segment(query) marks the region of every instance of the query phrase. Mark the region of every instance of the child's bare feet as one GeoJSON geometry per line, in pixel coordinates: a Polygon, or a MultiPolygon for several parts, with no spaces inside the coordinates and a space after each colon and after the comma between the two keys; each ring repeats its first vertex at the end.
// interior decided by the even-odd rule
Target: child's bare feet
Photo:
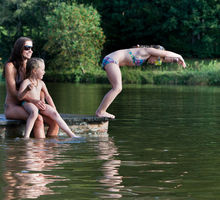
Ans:
{"type": "Polygon", "coordinates": [[[81,136],[79,136],[75,135],[74,138],[81,138],[81,136]]]}
{"type": "Polygon", "coordinates": [[[96,112],[96,116],[99,117],[105,117],[113,119],[115,119],[115,116],[107,112],[100,112],[102,113],[96,112]]]}
{"type": "Polygon", "coordinates": [[[81,137],[74,134],[74,135],[71,136],[71,138],[81,138],[81,137]]]}

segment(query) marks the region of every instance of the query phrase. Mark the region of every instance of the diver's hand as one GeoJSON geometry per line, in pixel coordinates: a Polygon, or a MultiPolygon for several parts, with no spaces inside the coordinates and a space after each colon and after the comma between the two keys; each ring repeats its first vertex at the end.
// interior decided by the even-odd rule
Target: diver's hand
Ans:
{"type": "Polygon", "coordinates": [[[186,66],[184,59],[183,60],[182,56],[175,58],[176,59],[175,62],[177,62],[180,66],[181,64],[184,69],[186,66]]]}

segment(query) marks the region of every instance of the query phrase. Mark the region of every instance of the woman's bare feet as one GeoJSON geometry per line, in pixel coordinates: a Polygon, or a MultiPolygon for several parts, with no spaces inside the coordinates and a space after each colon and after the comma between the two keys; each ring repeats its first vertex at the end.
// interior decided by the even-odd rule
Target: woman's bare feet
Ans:
{"type": "Polygon", "coordinates": [[[96,112],[96,116],[99,117],[107,117],[108,118],[115,119],[115,116],[107,112],[96,112]]]}

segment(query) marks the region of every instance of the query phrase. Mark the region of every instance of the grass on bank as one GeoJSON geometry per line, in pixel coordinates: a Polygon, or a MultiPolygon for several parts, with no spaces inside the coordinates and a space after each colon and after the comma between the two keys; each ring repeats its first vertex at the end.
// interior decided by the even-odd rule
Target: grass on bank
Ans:
{"type": "MultiPolygon", "coordinates": [[[[155,66],[147,65],[135,67],[121,67],[122,75],[123,79],[123,83],[128,84],[164,84],[187,85],[220,85],[220,60],[204,60],[186,59],[187,68],[183,69],[182,67],[175,64],[164,64],[160,66],[155,66]]],[[[98,66],[89,71],[82,69],[75,70],[62,72],[58,71],[50,71],[46,70],[46,73],[43,79],[47,82],[62,82],[85,83],[109,83],[105,71],[98,66]]]]}
{"type": "MultiPolygon", "coordinates": [[[[175,64],[164,64],[161,66],[151,66],[147,65],[140,67],[121,67],[122,75],[123,79],[123,83],[128,84],[165,84],[188,85],[220,85],[220,60],[198,60],[190,59],[186,60],[187,68],[183,69],[182,67],[175,64]]],[[[75,71],[59,72],[52,71],[48,71],[45,76],[45,81],[56,82],[64,82],[95,83],[109,83],[105,71],[100,69],[102,67],[97,67],[92,70],[88,71],[80,69],[75,71]]]]}

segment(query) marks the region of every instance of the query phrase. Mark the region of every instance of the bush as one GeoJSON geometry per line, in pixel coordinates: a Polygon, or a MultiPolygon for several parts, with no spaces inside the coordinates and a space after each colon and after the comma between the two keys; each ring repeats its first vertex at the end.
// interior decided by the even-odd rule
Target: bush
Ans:
{"type": "Polygon", "coordinates": [[[57,6],[50,15],[46,17],[48,24],[46,29],[48,40],[44,47],[44,48],[50,55],[48,66],[51,69],[58,69],[61,67],[67,69],[76,68],[80,68],[83,70],[89,69],[92,67],[97,66],[101,56],[101,53],[105,39],[102,29],[100,26],[100,16],[96,10],[91,6],[87,6],[80,4],[73,3],[70,5],[64,2],[57,6]]]}
{"type": "MultiPolygon", "coordinates": [[[[154,69],[149,67],[150,68],[121,67],[122,77],[124,84],[150,84],[189,85],[220,85],[220,62],[217,60],[187,60],[187,68],[185,69],[176,66],[176,68],[174,71],[174,66],[170,65],[166,65],[163,67],[154,69]]],[[[105,71],[98,67],[91,70],[83,70],[79,69],[60,72],[51,71],[47,71],[45,78],[46,81],[60,82],[95,83],[109,83],[107,76],[105,71]]]]}
{"type": "Polygon", "coordinates": [[[4,67],[2,62],[2,58],[0,56],[0,81],[4,79],[2,75],[3,71],[3,67],[4,67]]]}

